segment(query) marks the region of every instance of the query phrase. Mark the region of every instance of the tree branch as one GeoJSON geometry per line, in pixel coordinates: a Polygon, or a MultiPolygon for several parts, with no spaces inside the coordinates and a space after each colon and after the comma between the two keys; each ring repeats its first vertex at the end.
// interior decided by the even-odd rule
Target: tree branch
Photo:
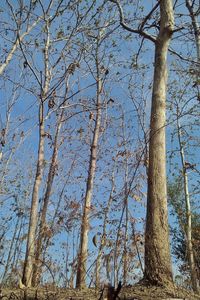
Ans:
{"type": "Polygon", "coordinates": [[[139,28],[141,31],[149,18],[150,20],[150,18],[154,11],[158,8],[160,4],[160,0],[157,2],[157,3],[152,9],[149,13],[143,20],[140,26],[139,27],[139,28]]]}
{"type": "MultiPolygon", "coordinates": [[[[125,29],[130,32],[138,34],[151,41],[154,43],[156,42],[156,38],[150,35],[144,31],[142,29],[144,25],[141,28],[141,25],[138,29],[134,29],[130,27],[125,23],[124,18],[123,12],[122,8],[120,4],[117,0],[108,0],[111,2],[116,4],[117,5],[120,17],[120,25],[125,29]]],[[[149,15],[150,16],[152,12],[150,12],[149,15]]],[[[147,18],[148,20],[148,15],[145,19],[147,18]]]]}
{"type": "Polygon", "coordinates": [[[19,34],[18,34],[17,38],[13,44],[13,45],[8,54],[6,58],[5,59],[4,63],[0,65],[0,75],[2,74],[7,66],[11,60],[15,51],[16,51],[19,44],[23,40],[25,36],[29,34],[32,29],[37,25],[40,20],[40,18],[39,18],[26,30],[28,31],[24,32],[20,37],[19,34]]]}

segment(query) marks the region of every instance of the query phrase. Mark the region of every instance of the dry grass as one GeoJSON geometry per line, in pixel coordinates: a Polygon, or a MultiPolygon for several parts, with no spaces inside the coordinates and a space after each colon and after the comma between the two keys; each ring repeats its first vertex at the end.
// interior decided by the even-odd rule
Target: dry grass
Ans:
{"type": "MultiPolygon", "coordinates": [[[[101,291],[95,291],[95,289],[86,289],[82,290],[72,289],[60,289],[55,288],[53,289],[47,288],[21,289],[2,289],[0,299],[5,300],[98,300],[100,299],[101,291]]],[[[131,287],[122,288],[121,292],[118,299],[121,300],[149,300],[153,299],[160,300],[182,299],[187,300],[200,300],[200,296],[196,295],[189,291],[172,286],[167,288],[151,286],[147,286],[143,284],[138,284],[131,287]]],[[[107,300],[112,300],[111,298],[107,300]]]]}

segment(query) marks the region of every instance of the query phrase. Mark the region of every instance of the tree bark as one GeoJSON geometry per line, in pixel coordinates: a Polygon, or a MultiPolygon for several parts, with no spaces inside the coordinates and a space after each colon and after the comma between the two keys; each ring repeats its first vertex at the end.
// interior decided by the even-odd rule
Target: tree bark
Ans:
{"type": "Polygon", "coordinates": [[[41,96],[39,106],[39,136],[38,155],[37,166],[35,178],[33,187],[31,207],[29,224],[27,244],[22,281],[26,287],[31,287],[32,283],[33,270],[33,266],[35,262],[35,252],[36,230],[38,218],[38,209],[39,193],[39,189],[41,184],[44,168],[44,154],[45,132],[44,105],[49,88],[51,79],[51,69],[49,65],[49,58],[50,36],[49,27],[50,25],[48,21],[46,21],[45,31],[46,33],[46,37],[44,51],[44,84],[42,89],[41,87],[41,96]]]}
{"type": "Polygon", "coordinates": [[[35,251],[35,238],[37,222],[38,214],[38,204],[39,188],[41,183],[44,166],[44,115],[43,108],[44,104],[42,100],[40,103],[39,112],[39,139],[38,156],[37,167],[34,184],[33,189],[30,216],[28,235],[24,268],[22,281],[25,286],[30,287],[31,285],[33,272],[33,268],[35,251]]]}
{"type": "Polygon", "coordinates": [[[96,62],[97,70],[97,94],[96,111],[95,126],[94,130],[92,143],[90,149],[90,159],[88,173],[87,184],[86,188],[85,201],[83,209],[83,213],[81,229],[80,244],[80,253],[79,253],[77,270],[76,287],[78,288],[82,288],[86,287],[86,282],[87,260],[88,242],[89,222],[89,218],[91,202],[92,195],[93,189],[97,157],[97,150],[101,120],[101,101],[100,97],[102,89],[102,84],[100,76],[98,57],[96,62]]]}
{"type": "Polygon", "coordinates": [[[58,146],[58,141],[59,133],[62,125],[63,109],[62,112],[59,118],[55,135],[53,152],[52,156],[51,163],[49,170],[46,189],[43,201],[43,205],[41,211],[41,216],[39,226],[39,231],[37,240],[36,244],[35,257],[35,261],[33,269],[32,284],[33,287],[38,285],[40,280],[41,271],[41,267],[42,261],[41,262],[42,247],[45,234],[46,222],[46,217],[49,200],[52,190],[52,186],[57,166],[58,146]]]}
{"type": "Polygon", "coordinates": [[[145,268],[144,279],[153,284],[157,284],[166,285],[173,281],[172,276],[168,223],[167,195],[166,182],[166,162],[165,129],[166,115],[165,117],[166,105],[167,67],[167,55],[169,45],[173,31],[173,24],[174,22],[172,0],[160,0],[160,28],[158,36],[155,43],[155,60],[154,75],[151,113],[150,128],[149,157],[148,184],[147,207],[146,229],[145,242],[145,268]]]}

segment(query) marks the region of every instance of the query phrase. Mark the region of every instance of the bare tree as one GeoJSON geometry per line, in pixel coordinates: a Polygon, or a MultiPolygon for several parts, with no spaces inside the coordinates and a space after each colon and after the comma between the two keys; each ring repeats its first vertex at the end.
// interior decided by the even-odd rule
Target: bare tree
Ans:
{"type": "Polygon", "coordinates": [[[44,123],[44,104],[43,99],[39,100],[41,101],[39,105],[39,138],[38,155],[37,168],[34,183],[32,197],[31,205],[30,218],[28,236],[26,251],[26,255],[25,260],[23,276],[23,282],[27,287],[31,286],[33,270],[34,259],[35,251],[35,238],[37,222],[38,214],[39,188],[42,180],[42,176],[44,168],[44,140],[45,136],[44,123]]]}
{"type": "Polygon", "coordinates": [[[169,45],[174,28],[174,18],[172,0],[162,0],[156,4],[148,15],[144,19],[137,29],[130,28],[125,22],[122,8],[120,4],[117,0],[112,0],[118,7],[120,15],[120,23],[123,28],[131,32],[136,33],[155,43],[155,53],[154,70],[153,89],[150,126],[149,153],[148,184],[147,209],[145,243],[145,266],[144,279],[152,284],[167,284],[173,281],[172,275],[169,240],[168,219],[167,199],[166,180],[166,161],[165,138],[165,127],[166,119],[165,115],[166,105],[167,71],[167,56],[169,45]],[[146,22],[150,19],[153,13],[159,6],[160,8],[160,16],[159,33],[157,39],[144,30],[146,22]]]}
{"type": "MultiPolygon", "coordinates": [[[[58,2],[50,1],[47,6],[46,3],[38,2],[38,4],[42,13],[43,27],[43,36],[44,34],[42,54],[43,52],[43,60],[44,72],[42,71],[38,72],[35,61],[30,58],[25,51],[23,43],[19,41],[20,48],[25,60],[27,66],[30,70],[40,90],[39,95],[39,115],[38,119],[39,127],[39,138],[38,151],[37,166],[33,189],[31,205],[29,228],[23,276],[23,283],[27,286],[31,286],[33,282],[35,285],[38,278],[33,278],[33,267],[35,263],[35,254],[37,254],[38,259],[41,254],[41,248],[39,244],[37,251],[35,248],[36,232],[38,221],[38,207],[40,187],[42,182],[44,167],[44,154],[45,138],[48,138],[48,134],[45,130],[45,122],[52,113],[57,111],[66,101],[65,95],[61,102],[57,101],[57,95],[58,91],[62,91],[64,85],[69,74],[73,75],[78,65],[77,61],[73,62],[80,54],[73,57],[66,61],[66,51],[70,45],[71,42],[78,29],[79,24],[83,18],[78,14],[74,13],[75,21],[72,27],[69,31],[69,35],[65,36],[64,31],[59,27],[55,37],[54,24],[58,18],[59,19],[64,12],[71,8],[70,4],[66,4],[63,9],[63,1],[58,2]],[[57,52],[56,45],[62,42],[60,51],[57,52]]],[[[45,220],[47,211],[47,207],[51,190],[56,166],[57,152],[57,144],[54,149],[51,168],[49,172],[48,182],[42,216],[42,222],[39,231],[43,230],[45,220]]],[[[60,121],[58,126],[57,137],[58,137],[62,122],[62,112],[60,121]]],[[[40,46],[36,40],[35,43],[36,49],[40,46]]],[[[78,9],[78,3],[74,6],[78,9]]]]}
{"type": "Polygon", "coordinates": [[[184,148],[181,136],[182,136],[181,131],[181,127],[179,119],[180,117],[180,112],[177,111],[177,132],[178,136],[179,148],[181,160],[183,177],[184,185],[185,206],[186,208],[186,221],[187,219],[186,232],[187,252],[188,257],[191,276],[191,280],[193,289],[196,293],[198,291],[197,278],[196,266],[194,252],[192,240],[192,219],[191,204],[189,191],[188,184],[188,170],[190,170],[191,169],[185,159],[184,148]]]}
{"type": "MultiPolygon", "coordinates": [[[[87,259],[88,251],[88,243],[89,221],[90,209],[94,183],[95,174],[97,158],[98,143],[101,123],[101,115],[102,107],[101,109],[102,103],[101,97],[103,86],[102,77],[102,71],[100,68],[100,64],[99,49],[101,41],[100,32],[96,38],[95,64],[96,68],[96,105],[94,114],[90,111],[90,119],[95,122],[94,130],[93,134],[92,141],[90,148],[90,155],[88,173],[84,204],[83,209],[83,213],[81,226],[80,245],[80,251],[78,259],[77,273],[76,286],[78,288],[86,286],[87,259]]],[[[105,76],[105,71],[104,69],[103,76],[105,76]]]]}
{"type": "Polygon", "coordinates": [[[153,86],[152,103],[150,129],[149,156],[148,185],[147,208],[146,233],[145,238],[145,279],[154,284],[167,284],[173,280],[172,275],[169,240],[167,199],[166,180],[166,161],[165,138],[165,126],[166,124],[165,109],[167,81],[167,57],[168,49],[173,30],[173,11],[172,0],[160,1],[160,30],[155,45],[155,64],[153,86]]]}
{"type": "Polygon", "coordinates": [[[47,230],[46,225],[46,218],[47,210],[52,190],[52,188],[54,177],[56,173],[57,165],[58,149],[59,133],[62,125],[62,121],[64,109],[62,112],[59,117],[56,130],[54,141],[53,151],[52,155],[51,162],[49,169],[47,182],[46,191],[44,196],[43,203],[41,210],[41,214],[39,222],[39,230],[36,244],[35,255],[35,261],[33,269],[32,284],[32,286],[36,286],[39,284],[39,280],[41,275],[41,270],[40,266],[42,263],[41,257],[42,247],[43,242],[45,234],[47,230]]]}
{"type": "MultiPolygon", "coordinates": [[[[37,223],[38,215],[38,211],[39,191],[42,179],[44,168],[44,155],[45,133],[44,104],[48,94],[51,80],[51,73],[49,65],[49,54],[50,42],[49,19],[45,17],[44,19],[45,23],[45,30],[46,34],[44,52],[44,83],[40,82],[41,90],[39,101],[39,110],[38,115],[39,131],[39,135],[38,152],[36,172],[33,187],[32,197],[31,204],[30,217],[28,235],[25,260],[24,264],[23,277],[22,281],[25,286],[29,287],[32,285],[33,267],[34,263],[35,247],[35,239],[37,223]]],[[[27,59],[26,60],[31,70],[33,70],[27,59]]],[[[21,45],[21,49],[23,53],[23,50],[21,45]]]]}

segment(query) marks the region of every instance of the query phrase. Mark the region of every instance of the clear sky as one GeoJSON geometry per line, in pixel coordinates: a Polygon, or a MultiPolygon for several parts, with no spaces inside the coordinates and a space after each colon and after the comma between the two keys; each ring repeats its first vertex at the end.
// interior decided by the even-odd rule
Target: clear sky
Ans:
{"type": "MultiPolygon", "coordinates": [[[[128,163],[128,182],[132,181],[140,154],[144,148],[144,131],[148,134],[153,72],[154,44],[145,40],[140,48],[142,38],[119,29],[118,12],[109,4],[100,12],[101,1],[97,1],[95,6],[78,25],[78,29],[74,29],[79,7],[69,7],[56,17],[51,26],[51,41],[49,66],[53,65],[59,57],[64,46],[67,46],[54,70],[50,90],[60,80],[71,62],[80,59],[80,66],[69,79],[68,102],[69,108],[65,109],[66,120],[63,124],[60,136],[60,144],[58,166],[58,173],[55,178],[47,219],[50,225],[59,198],[65,184],[59,211],[59,215],[54,226],[55,236],[49,249],[48,261],[56,262],[60,267],[58,275],[61,285],[65,280],[65,264],[67,255],[70,263],[78,248],[77,237],[80,227],[80,214],[84,198],[90,146],[94,124],[89,118],[89,112],[95,112],[95,85],[84,89],[95,82],[95,35],[99,34],[97,28],[106,25],[106,33],[99,50],[99,54],[101,67],[110,71],[105,78],[102,100],[104,108],[102,112],[102,129],[99,145],[99,149],[91,216],[91,230],[89,240],[89,265],[93,263],[96,256],[96,248],[92,241],[95,234],[99,235],[102,230],[103,216],[102,212],[107,203],[111,189],[111,176],[116,160],[114,197],[109,216],[108,239],[113,247],[116,236],[116,231],[123,206],[124,194],[124,180],[126,173],[125,163],[128,163]],[[115,102],[108,104],[110,98],[115,102]]],[[[41,91],[35,75],[44,82],[44,62],[43,58],[45,39],[44,21],[41,21],[21,43],[27,58],[35,73],[24,65],[25,59],[19,49],[15,53],[11,62],[0,80],[1,129],[5,128],[9,116],[7,141],[2,148],[3,156],[0,168],[5,171],[4,190],[0,196],[1,216],[13,216],[9,223],[10,230],[5,243],[9,244],[16,224],[16,218],[13,214],[13,208],[20,206],[27,214],[30,207],[33,180],[35,172],[38,144],[38,99],[41,91]],[[10,115],[6,112],[11,103],[10,115]]],[[[179,60],[177,56],[169,54],[169,85],[168,99],[169,109],[168,116],[170,124],[167,128],[167,148],[168,152],[177,147],[176,138],[171,144],[171,134],[174,130],[173,116],[170,110],[170,103],[173,107],[175,97],[182,107],[188,97],[195,97],[196,90],[192,88],[191,76],[187,73],[192,64],[179,60]],[[184,93],[180,101],[180,93],[184,93]]],[[[135,251],[131,226],[135,225],[138,235],[144,228],[146,189],[146,172],[144,166],[139,167],[132,185],[134,188],[129,198],[130,215],[133,219],[129,226],[130,250],[135,251]]],[[[2,1],[0,5],[2,19],[0,25],[1,62],[4,60],[13,42],[13,30],[16,26],[6,1],[2,1]]],[[[171,47],[185,57],[195,60],[195,52],[192,34],[188,34],[186,28],[174,35],[171,47]]],[[[132,26],[136,26],[151,8],[155,1],[141,1],[139,5],[137,2],[125,6],[125,20],[132,26]]],[[[45,148],[45,171],[40,193],[41,199],[44,193],[46,178],[50,162],[53,144],[52,140],[47,138],[45,148]]],[[[186,15],[185,6],[181,3],[176,9],[176,27],[191,22],[186,15]],[[181,18],[177,17],[180,13],[184,14],[181,18]]],[[[45,121],[46,132],[53,138],[56,126],[56,113],[52,113],[45,121]]],[[[56,90],[56,106],[63,102],[66,84],[65,79],[56,90]]],[[[197,146],[190,146],[187,157],[195,162],[199,169],[199,152],[197,146]]],[[[176,175],[180,166],[180,160],[177,154],[168,169],[170,179],[173,167],[176,175]]],[[[37,4],[29,22],[33,22],[42,12],[42,8],[37,4]]],[[[85,1],[79,11],[84,15],[90,2],[85,1]]],[[[191,173],[191,187],[200,180],[195,174],[191,173]]],[[[182,120],[184,124],[195,119],[187,114],[182,120]]],[[[21,261],[24,257],[25,239],[22,239],[21,261]]],[[[123,240],[125,219],[123,218],[121,233],[121,243],[123,240]]],[[[26,233],[28,221],[26,217],[23,234],[26,233]]],[[[196,130],[192,135],[199,140],[199,134],[196,130]]],[[[46,100],[45,115],[50,111],[46,100]]],[[[192,100],[184,109],[188,112],[188,107],[193,106],[192,100]]],[[[56,1],[49,15],[55,13],[56,1]]],[[[158,30],[149,28],[150,33],[155,34],[158,30]]],[[[113,252],[107,246],[105,253],[113,252]]],[[[22,33],[26,27],[26,21],[22,27],[22,33]]],[[[63,8],[69,2],[64,0],[63,8]]],[[[16,1],[11,1],[13,5],[18,5],[16,1]]],[[[50,1],[43,1],[46,6],[50,1]]],[[[150,19],[149,26],[154,21],[150,19]]],[[[133,258],[132,265],[136,265],[133,258]]],[[[66,267],[70,270],[71,264],[66,267]]],[[[3,264],[0,271],[4,270],[3,264]]]]}

